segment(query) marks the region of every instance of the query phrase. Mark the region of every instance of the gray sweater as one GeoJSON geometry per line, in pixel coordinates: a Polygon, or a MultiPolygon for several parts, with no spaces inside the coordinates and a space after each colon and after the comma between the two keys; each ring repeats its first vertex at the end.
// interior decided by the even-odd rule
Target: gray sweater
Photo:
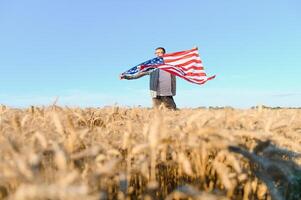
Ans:
{"type": "MultiPolygon", "coordinates": [[[[150,84],[149,82],[150,91],[152,98],[153,98],[157,97],[159,81],[159,69],[154,69],[156,70],[145,72],[139,73],[135,75],[129,76],[125,76],[124,78],[129,80],[133,79],[137,79],[142,77],[146,75],[150,75],[150,84]]],[[[176,76],[171,74],[171,90],[172,96],[175,96],[176,94],[176,76]]]]}

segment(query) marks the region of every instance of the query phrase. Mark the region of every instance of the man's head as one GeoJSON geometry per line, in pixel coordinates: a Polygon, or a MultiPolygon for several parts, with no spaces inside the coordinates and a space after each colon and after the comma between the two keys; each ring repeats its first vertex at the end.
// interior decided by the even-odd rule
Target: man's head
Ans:
{"type": "Polygon", "coordinates": [[[166,52],[164,48],[163,47],[159,47],[155,49],[155,55],[158,57],[162,57],[165,53],[166,52]]]}

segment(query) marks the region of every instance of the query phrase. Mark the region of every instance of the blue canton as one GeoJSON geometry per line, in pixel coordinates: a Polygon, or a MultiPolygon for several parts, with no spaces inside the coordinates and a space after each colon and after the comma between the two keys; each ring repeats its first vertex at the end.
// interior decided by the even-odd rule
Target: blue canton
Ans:
{"type": "Polygon", "coordinates": [[[136,74],[140,72],[144,72],[156,69],[156,66],[159,65],[164,64],[164,61],[162,57],[158,57],[151,59],[140,64],[134,67],[123,73],[123,75],[132,75],[136,74]]]}

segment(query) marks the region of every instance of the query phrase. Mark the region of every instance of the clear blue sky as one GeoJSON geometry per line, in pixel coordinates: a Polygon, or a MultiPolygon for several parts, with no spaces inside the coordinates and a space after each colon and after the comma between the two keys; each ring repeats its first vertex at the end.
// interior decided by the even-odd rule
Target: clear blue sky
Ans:
{"type": "Polygon", "coordinates": [[[251,1],[231,0],[159,1],[123,0],[90,0],[86,1],[72,0],[0,0],[0,104],[18,107],[33,105],[49,105],[58,97],[58,104],[72,106],[103,106],[107,105],[152,106],[148,88],[149,76],[134,81],[118,80],[118,74],[141,62],[154,57],[154,47],[163,46],[170,52],[185,50],[197,45],[208,75],[218,75],[215,79],[202,86],[195,85],[183,80],[177,79],[177,94],[175,100],[179,107],[218,106],[230,106],[244,108],[260,104],[272,106],[301,106],[301,61],[301,2],[297,0],[255,0],[251,1]]]}

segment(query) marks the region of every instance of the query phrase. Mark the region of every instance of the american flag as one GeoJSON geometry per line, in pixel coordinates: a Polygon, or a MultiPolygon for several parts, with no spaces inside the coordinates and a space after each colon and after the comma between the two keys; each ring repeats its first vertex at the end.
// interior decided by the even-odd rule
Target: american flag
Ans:
{"type": "Polygon", "coordinates": [[[207,81],[215,78],[215,75],[208,78],[205,72],[203,65],[198,52],[198,48],[193,48],[193,49],[177,52],[165,54],[161,57],[157,57],[149,60],[138,65],[121,74],[124,75],[131,76],[144,72],[157,69],[161,69],[172,74],[180,77],[190,82],[198,84],[203,84],[207,81]]]}

